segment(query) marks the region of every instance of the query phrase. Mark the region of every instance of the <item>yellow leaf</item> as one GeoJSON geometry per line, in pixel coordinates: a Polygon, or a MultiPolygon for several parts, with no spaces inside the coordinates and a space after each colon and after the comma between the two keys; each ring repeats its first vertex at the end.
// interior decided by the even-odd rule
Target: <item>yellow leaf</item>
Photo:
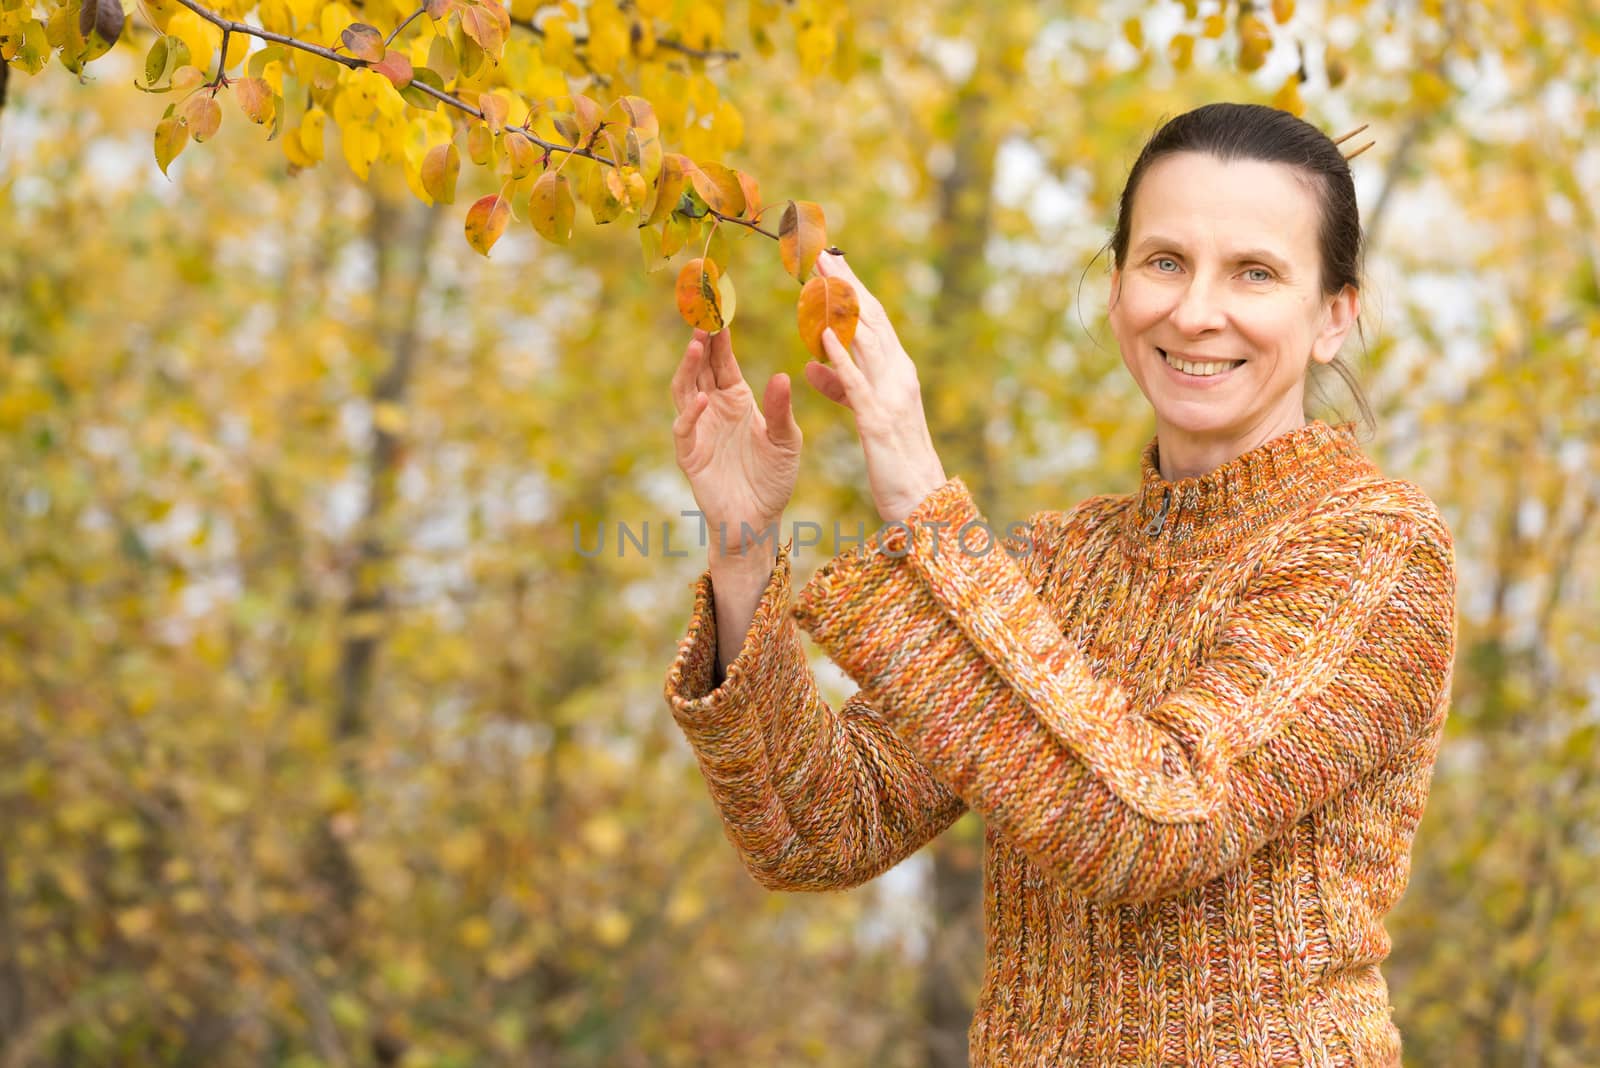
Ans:
{"type": "Polygon", "coordinates": [[[221,31],[188,8],[173,13],[168,24],[168,34],[181,38],[189,50],[191,65],[209,71],[213,57],[221,39],[221,31]]]}
{"type": "Polygon", "coordinates": [[[161,120],[157,125],[155,132],[155,156],[162,173],[166,174],[170,163],[180,154],[188,139],[188,127],[175,116],[161,120]]]}
{"type": "Polygon", "coordinates": [[[326,114],[321,108],[314,107],[307,110],[303,117],[299,132],[299,143],[305,157],[314,162],[320,162],[323,157],[326,114]]]}
{"type": "Polygon", "coordinates": [[[451,143],[435,146],[429,150],[421,165],[420,180],[429,197],[436,202],[446,204],[454,203],[455,189],[461,165],[460,154],[455,144],[451,143]]]}
{"type": "Polygon", "coordinates": [[[533,228],[544,238],[557,244],[568,244],[572,238],[575,212],[575,205],[566,176],[547,171],[537,179],[530,194],[529,212],[533,228]]]}
{"type": "Polygon", "coordinates": [[[357,177],[364,181],[368,178],[370,166],[377,158],[381,149],[380,134],[368,123],[353,122],[341,127],[341,144],[346,161],[357,177]]]}

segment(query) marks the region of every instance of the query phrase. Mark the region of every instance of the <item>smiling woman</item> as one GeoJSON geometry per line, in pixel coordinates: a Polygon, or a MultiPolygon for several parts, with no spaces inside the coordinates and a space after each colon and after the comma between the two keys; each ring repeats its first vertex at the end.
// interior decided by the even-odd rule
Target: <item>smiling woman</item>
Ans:
{"type": "Polygon", "coordinates": [[[1208,471],[1224,460],[1305,423],[1305,389],[1312,366],[1337,364],[1340,349],[1359,314],[1360,229],[1350,167],[1324,133],[1282,111],[1242,105],[1216,105],[1192,111],[1166,124],[1138,157],[1125,186],[1112,245],[1114,260],[1109,317],[1125,363],[1154,409],[1165,477],[1208,471]]]}
{"type": "MultiPolygon", "coordinates": [[[[972,810],[985,819],[985,974],[968,1034],[971,1065],[1311,1065],[1346,1068],[1399,1065],[1401,1045],[1380,966],[1390,947],[1382,921],[1401,896],[1447,713],[1456,637],[1454,540],[1435,504],[1414,483],[1385,476],[1358,446],[1352,426],[1305,419],[1307,369],[1333,363],[1358,314],[1359,227],[1348,164],[1326,135],[1289,114],[1247,105],[1211,105],[1172,119],[1143,150],[1120,202],[1110,314],[1124,360],[1155,411],[1156,433],[1141,452],[1138,486],[1030,516],[1024,534],[997,541],[959,475],[947,478],[931,442],[915,368],[878,303],[842,261],[818,264],[858,288],[863,325],[847,348],[825,335],[829,361],[806,366],[807,382],[853,414],[884,531],[820,566],[790,607],[790,549],[740,537],[732,551],[713,549],[664,689],[733,845],[755,880],[774,891],[840,890],[874,879],[972,810]],[[799,638],[803,628],[860,687],[838,710],[821,698],[799,638]]],[[[773,376],[759,411],[723,333],[692,340],[673,382],[678,459],[708,520],[775,522],[794,488],[801,442],[784,376],[773,376]]]]}

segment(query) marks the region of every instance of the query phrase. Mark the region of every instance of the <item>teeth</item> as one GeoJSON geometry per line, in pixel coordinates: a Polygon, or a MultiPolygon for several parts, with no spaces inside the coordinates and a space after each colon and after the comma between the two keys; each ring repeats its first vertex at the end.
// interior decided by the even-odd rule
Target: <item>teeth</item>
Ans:
{"type": "Polygon", "coordinates": [[[1223,373],[1242,363],[1244,361],[1235,361],[1227,363],[1213,362],[1195,362],[1183,360],[1172,356],[1164,350],[1158,349],[1165,361],[1170,365],[1192,375],[1206,377],[1223,373]]]}

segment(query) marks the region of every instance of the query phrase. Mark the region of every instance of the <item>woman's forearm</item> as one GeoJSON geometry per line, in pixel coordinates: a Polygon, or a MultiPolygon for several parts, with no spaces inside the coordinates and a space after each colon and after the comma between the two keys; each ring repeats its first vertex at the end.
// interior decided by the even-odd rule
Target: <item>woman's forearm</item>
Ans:
{"type": "Polygon", "coordinates": [[[717,635],[717,652],[713,685],[720,686],[724,680],[727,667],[736,659],[743,646],[762,596],[768,586],[777,557],[776,550],[759,544],[750,554],[719,554],[713,551],[709,562],[712,584],[717,635]]]}

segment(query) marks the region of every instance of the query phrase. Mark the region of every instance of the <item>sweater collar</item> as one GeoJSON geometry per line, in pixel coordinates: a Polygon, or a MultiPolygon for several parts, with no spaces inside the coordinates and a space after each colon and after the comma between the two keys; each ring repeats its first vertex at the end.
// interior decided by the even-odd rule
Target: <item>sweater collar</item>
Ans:
{"type": "Polygon", "coordinates": [[[1157,557],[1188,558],[1227,550],[1266,524],[1322,498],[1352,479],[1379,472],[1358,445],[1354,421],[1333,425],[1316,419],[1271,439],[1201,475],[1169,481],[1160,475],[1158,438],[1152,437],[1142,450],[1140,481],[1124,520],[1124,535],[1132,546],[1157,557]]]}

